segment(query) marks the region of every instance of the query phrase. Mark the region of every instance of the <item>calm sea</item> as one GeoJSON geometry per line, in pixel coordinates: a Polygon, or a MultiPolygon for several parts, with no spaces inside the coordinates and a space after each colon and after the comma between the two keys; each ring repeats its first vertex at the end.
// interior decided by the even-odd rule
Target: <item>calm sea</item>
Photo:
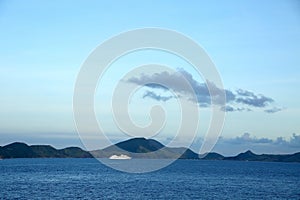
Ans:
{"type": "MultiPolygon", "coordinates": [[[[167,167],[158,171],[144,174],[130,174],[117,171],[100,164],[97,160],[93,159],[10,159],[6,160],[0,160],[0,199],[72,199],[76,198],[81,199],[300,199],[300,163],[281,163],[222,161],[211,161],[179,160],[167,167]]],[[[117,160],[116,164],[123,161],[117,160]]],[[[135,162],[134,159],[129,162],[135,162]]]]}

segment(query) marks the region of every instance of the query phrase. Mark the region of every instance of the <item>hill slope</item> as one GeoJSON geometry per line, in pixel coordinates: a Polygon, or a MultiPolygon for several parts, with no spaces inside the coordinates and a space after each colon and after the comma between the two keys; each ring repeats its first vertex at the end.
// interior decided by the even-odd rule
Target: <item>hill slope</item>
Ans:
{"type": "Polygon", "coordinates": [[[250,151],[246,151],[246,152],[238,154],[237,156],[231,157],[225,157],[224,160],[228,160],[247,161],[257,161],[274,162],[300,162],[300,152],[298,153],[287,155],[279,155],[263,154],[259,155],[254,153],[250,151]]]}
{"type": "Polygon", "coordinates": [[[93,157],[102,158],[108,158],[113,155],[119,155],[124,154],[133,158],[142,158],[173,159],[191,159],[214,160],[224,160],[247,161],[256,161],[279,162],[300,162],[300,152],[298,153],[287,155],[276,155],[264,154],[258,155],[250,151],[245,152],[232,157],[225,157],[216,153],[210,153],[198,156],[199,155],[188,148],[178,147],[180,148],[175,148],[167,147],[155,140],[142,138],[133,138],[110,146],[106,148],[89,152],[83,150],[77,147],[70,147],[62,149],[56,149],[49,145],[32,145],[30,146],[24,143],[17,142],[1,147],[0,148],[0,158],[89,158],[93,157]]]}
{"type": "Polygon", "coordinates": [[[71,147],[59,150],[56,149],[49,145],[36,145],[28,146],[27,144],[23,143],[16,142],[2,147],[0,147],[0,158],[83,158],[92,157],[90,153],[83,150],[77,147],[71,147]]]}
{"type": "Polygon", "coordinates": [[[183,159],[199,159],[198,155],[189,149],[185,148],[174,148],[166,147],[162,144],[157,141],[152,139],[138,138],[133,138],[110,146],[104,149],[100,150],[91,151],[90,153],[96,157],[101,158],[105,158],[109,157],[113,155],[119,155],[124,154],[129,156],[133,158],[165,158],[174,159],[178,158],[183,159]]]}

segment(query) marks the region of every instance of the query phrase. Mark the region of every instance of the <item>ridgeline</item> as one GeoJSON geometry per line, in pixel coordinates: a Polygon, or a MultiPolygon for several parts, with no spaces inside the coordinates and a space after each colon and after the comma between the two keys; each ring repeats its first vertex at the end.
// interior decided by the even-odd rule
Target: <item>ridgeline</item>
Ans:
{"type": "Polygon", "coordinates": [[[24,143],[17,142],[4,146],[0,147],[0,159],[19,158],[90,158],[94,157],[99,158],[108,158],[113,155],[121,155],[121,154],[129,156],[133,158],[158,159],[187,159],[210,160],[224,160],[247,161],[283,162],[300,162],[300,152],[293,154],[280,155],[264,154],[259,155],[249,151],[237,155],[232,157],[226,157],[216,153],[208,153],[204,155],[199,155],[191,150],[183,147],[175,148],[167,147],[155,140],[142,138],[133,138],[116,144],[100,150],[90,151],[91,152],[85,151],[78,147],[70,147],[62,149],[56,149],[49,145],[32,145],[30,146],[24,143]]]}

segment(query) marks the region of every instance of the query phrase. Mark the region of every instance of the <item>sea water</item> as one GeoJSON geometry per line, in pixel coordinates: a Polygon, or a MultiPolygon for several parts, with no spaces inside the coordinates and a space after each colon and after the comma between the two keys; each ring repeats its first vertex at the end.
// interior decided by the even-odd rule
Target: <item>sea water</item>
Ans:
{"type": "MultiPolygon", "coordinates": [[[[0,199],[300,199],[300,163],[253,162],[229,161],[211,161],[189,160],[179,160],[167,167],[151,173],[133,174],[116,171],[102,164],[97,159],[10,159],[0,160],[0,199]]],[[[113,161],[115,165],[122,164],[122,162],[136,162],[135,159],[130,160],[117,160],[113,161]]]]}

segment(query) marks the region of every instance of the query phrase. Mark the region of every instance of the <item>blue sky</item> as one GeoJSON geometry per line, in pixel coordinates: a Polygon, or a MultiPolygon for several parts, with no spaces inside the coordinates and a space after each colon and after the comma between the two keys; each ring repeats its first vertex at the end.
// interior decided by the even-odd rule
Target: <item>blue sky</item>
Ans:
{"type": "MultiPolygon", "coordinates": [[[[246,2],[228,1],[192,1],[188,2],[180,1],[70,1],[2,1],[0,3],[0,89],[1,93],[0,104],[0,146],[16,140],[31,143],[48,143],[58,147],[69,145],[81,145],[75,128],[72,111],[72,99],[74,86],[80,67],[91,51],[104,41],[118,33],[137,28],[157,27],[175,30],[189,36],[204,48],[215,64],[223,80],[225,88],[231,91],[242,89],[272,98],[274,102],[271,107],[277,107],[282,110],[273,114],[266,113],[261,109],[255,109],[250,112],[228,112],[221,137],[229,140],[238,139],[246,133],[250,133],[250,141],[255,141],[253,145],[240,145],[233,151],[229,151],[230,145],[219,145],[217,151],[237,152],[249,147],[260,152],[269,148],[264,143],[265,149],[255,145],[259,138],[267,138],[273,141],[272,152],[294,152],[300,150],[300,145],[291,147],[274,145],[279,136],[290,142],[293,133],[300,135],[299,117],[300,111],[299,101],[300,75],[300,5],[298,1],[250,1],[246,2]]],[[[155,52],[143,52],[121,59],[115,63],[103,78],[101,86],[95,98],[99,104],[95,105],[99,120],[104,120],[110,115],[109,110],[101,110],[100,102],[108,103],[112,88],[125,72],[135,65],[147,62],[162,62],[187,71],[200,83],[204,82],[188,65],[173,56],[155,52]]],[[[119,135],[111,120],[107,120],[105,128],[109,134],[119,135]]],[[[139,99],[138,94],[135,100],[140,107],[146,103],[157,103],[152,99],[139,99]]],[[[170,137],[173,126],[170,122],[170,129],[166,128],[164,137],[170,137]]],[[[208,122],[208,114],[204,111],[203,122],[208,122]]],[[[136,110],[135,114],[137,119],[144,115],[136,110]]],[[[172,108],[173,103],[159,102],[172,108]]]]}

